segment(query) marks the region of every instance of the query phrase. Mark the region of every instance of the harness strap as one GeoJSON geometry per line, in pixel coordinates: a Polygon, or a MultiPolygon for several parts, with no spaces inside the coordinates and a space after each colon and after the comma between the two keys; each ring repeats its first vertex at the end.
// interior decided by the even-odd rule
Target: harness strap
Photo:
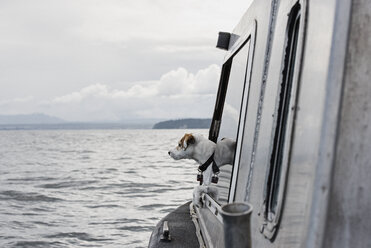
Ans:
{"type": "Polygon", "coordinates": [[[212,169],[214,173],[219,173],[220,170],[219,169],[215,162],[213,156],[214,158],[214,153],[213,153],[206,162],[198,167],[199,171],[204,172],[209,166],[213,161],[214,163],[212,165],[212,169]]]}
{"type": "Polygon", "coordinates": [[[218,166],[216,164],[214,160],[214,163],[212,165],[212,169],[214,174],[216,174],[220,172],[220,170],[218,166]]]}

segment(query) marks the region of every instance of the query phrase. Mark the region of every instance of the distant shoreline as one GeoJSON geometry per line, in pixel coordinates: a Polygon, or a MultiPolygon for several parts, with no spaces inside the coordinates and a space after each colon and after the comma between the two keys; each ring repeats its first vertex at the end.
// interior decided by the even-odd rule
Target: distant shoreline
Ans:
{"type": "Polygon", "coordinates": [[[153,129],[209,129],[211,123],[211,119],[210,119],[188,118],[186,119],[169,120],[156,123],[153,127],[153,129]]]}
{"type": "Polygon", "coordinates": [[[134,120],[118,122],[70,122],[54,117],[42,114],[32,114],[30,115],[20,115],[10,116],[0,115],[0,130],[83,130],[100,129],[104,130],[113,129],[209,129],[211,122],[211,118],[187,118],[162,121],[153,119],[143,120],[134,120]]]}
{"type": "Polygon", "coordinates": [[[62,124],[0,124],[0,131],[15,131],[20,130],[18,131],[26,130],[24,131],[31,130],[69,130],[136,130],[134,129],[143,130],[159,130],[164,129],[162,130],[169,129],[209,129],[209,126],[205,127],[199,126],[195,127],[191,127],[183,126],[170,128],[154,128],[154,125],[146,123],[144,124],[136,124],[114,123],[64,123],[62,124]]]}
{"type": "Polygon", "coordinates": [[[135,124],[113,123],[62,123],[60,124],[0,124],[0,130],[4,131],[9,130],[86,130],[99,129],[103,130],[136,129],[152,129],[153,124],[135,124]]]}

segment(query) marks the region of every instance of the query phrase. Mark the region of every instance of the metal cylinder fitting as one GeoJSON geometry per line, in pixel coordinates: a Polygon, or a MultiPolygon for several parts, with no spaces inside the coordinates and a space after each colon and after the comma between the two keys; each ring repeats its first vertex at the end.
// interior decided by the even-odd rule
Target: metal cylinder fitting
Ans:
{"type": "Polygon", "coordinates": [[[223,219],[224,237],[225,247],[232,248],[252,248],[251,239],[251,215],[253,208],[251,204],[234,202],[234,203],[225,204],[221,209],[220,213],[223,219]]]}

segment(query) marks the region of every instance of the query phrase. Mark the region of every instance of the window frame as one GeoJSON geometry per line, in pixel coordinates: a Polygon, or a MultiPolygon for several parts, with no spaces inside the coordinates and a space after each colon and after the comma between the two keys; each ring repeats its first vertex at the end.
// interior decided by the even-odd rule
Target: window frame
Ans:
{"type": "Polygon", "coordinates": [[[264,190],[262,211],[263,221],[261,231],[266,238],[272,239],[276,236],[281,217],[281,214],[284,202],[287,180],[287,176],[290,164],[290,156],[292,140],[292,135],[294,131],[297,100],[303,45],[303,33],[305,21],[305,5],[300,1],[296,1],[291,5],[288,17],[286,28],[285,39],[281,65],[281,71],[277,95],[271,139],[270,156],[268,163],[264,190]]]}
{"type": "Polygon", "coordinates": [[[233,168],[231,177],[231,181],[228,199],[228,203],[232,203],[234,201],[235,197],[237,181],[239,168],[240,167],[241,151],[243,144],[243,140],[245,128],[247,113],[249,94],[250,94],[251,78],[253,63],[254,53],[255,47],[256,25],[256,20],[254,20],[251,30],[246,40],[250,38],[250,44],[248,56],[247,68],[245,78],[245,82],[243,96],[241,104],[241,107],[238,127],[237,134],[236,147],[235,156],[233,164],[233,168]]]}
{"type": "MultiPolygon", "coordinates": [[[[216,101],[213,117],[209,132],[209,139],[216,142],[219,136],[219,134],[226,96],[233,59],[236,54],[241,50],[246,43],[250,42],[248,50],[248,54],[246,67],[246,71],[244,80],[243,93],[241,101],[241,106],[239,114],[239,119],[236,136],[236,148],[229,189],[228,202],[232,202],[234,198],[235,194],[239,164],[241,152],[243,134],[246,120],[247,107],[250,85],[253,59],[254,55],[255,46],[256,26],[257,28],[256,19],[247,29],[246,35],[239,37],[236,43],[229,49],[230,51],[226,56],[223,63],[222,69],[216,101]]],[[[213,200],[210,196],[206,195],[204,198],[209,203],[205,205],[217,215],[218,211],[214,211],[218,208],[220,213],[220,204],[213,200]]]]}

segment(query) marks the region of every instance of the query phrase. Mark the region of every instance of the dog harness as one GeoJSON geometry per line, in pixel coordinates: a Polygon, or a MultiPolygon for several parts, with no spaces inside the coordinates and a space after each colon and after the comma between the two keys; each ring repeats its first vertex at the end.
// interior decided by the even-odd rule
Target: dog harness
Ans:
{"type": "Polygon", "coordinates": [[[212,183],[217,183],[218,181],[218,175],[220,171],[220,170],[216,164],[213,157],[214,157],[214,153],[213,153],[206,162],[199,166],[198,169],[199,172],[197,176],[197,181],[199,181],[201,185],[203,181],[203,177],[202,173],[212,164],[213,175],[212,178],[212,183]]]}

